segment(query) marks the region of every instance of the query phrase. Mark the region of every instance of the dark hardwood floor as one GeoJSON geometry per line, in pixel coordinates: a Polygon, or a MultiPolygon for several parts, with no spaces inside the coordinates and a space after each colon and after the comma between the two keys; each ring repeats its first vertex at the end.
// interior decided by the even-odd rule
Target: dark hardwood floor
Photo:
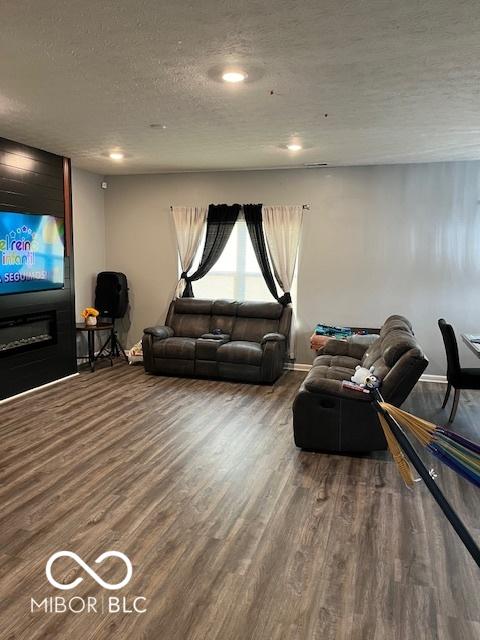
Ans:
{"type": "MultiPolygon", "coordinates": [[[[141,368],[119,365],[98,370],[0,406],[0,639],[285,640],[424,640],[471,640],[480,638],[480,602],[479,573],[421,482],[411,491],[404,486],[387,454],[356,458],[300,452],[292,443],[291,404],[304,374],[288,372],[274,387],[146,376],[141,368]],[[147,598],[147,613],[30,613],[30,598],[81,596],[103,598],[110,595],[147,598]],[[45,564],[51,553],[71,549],[108,582],[119,582],[125,574],[121,561],[113,559],[95,567],[97,555],[112,549],[125,553],[133,563],[133,579],[119,592],[107,592],[71,559],[60,559],[55,565],[55,578],[66,584],[81,576],[85,580],[72,591],[58,591],[46,581],[45,564]]],[[[476,537],[480,540],[480,492],[431,461],[447,494],[476,537]]],[[[405,407],[419,415],[444,421],[446,413],[439,413],[444,386],[420,383],[405,407]]],[[[465,393],[455,426],[480,438],[480,393],[465,393]]]]}

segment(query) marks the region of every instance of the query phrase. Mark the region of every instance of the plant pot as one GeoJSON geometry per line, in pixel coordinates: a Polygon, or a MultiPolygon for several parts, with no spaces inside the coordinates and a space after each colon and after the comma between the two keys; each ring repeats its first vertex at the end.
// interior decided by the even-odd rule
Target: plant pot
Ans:
{"type": "Polygon", "coordinates": [[[96,326],[97,324],[97,317],[93,316],[88,316],[85,320],[85,324],[88,326],[96,326]]]}

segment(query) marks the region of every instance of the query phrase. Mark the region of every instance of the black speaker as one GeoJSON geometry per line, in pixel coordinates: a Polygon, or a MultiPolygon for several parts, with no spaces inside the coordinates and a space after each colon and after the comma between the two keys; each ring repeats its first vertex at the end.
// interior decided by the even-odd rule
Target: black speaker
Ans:
{"type": "Polygon", "coordinates": [[[116,319],[124,316],[128,307],[128,285],[126,275],[120,272],[114,272],[106,271],[98,274],[97,277],[95,292],[95,308],[100,312],[100,316],[116,319]]]}

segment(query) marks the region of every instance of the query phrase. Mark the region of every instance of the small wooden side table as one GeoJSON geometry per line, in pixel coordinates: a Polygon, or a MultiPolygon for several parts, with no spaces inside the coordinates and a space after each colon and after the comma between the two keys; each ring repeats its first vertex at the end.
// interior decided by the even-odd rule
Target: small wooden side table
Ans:
{"type": "MultiPolygon", "coordinates": [[[[80,333],[87,332],[88,352],[88,359],[91,371],[95,371],[95,364],[98,358],[95,354],[95,337],[96,333],[102,331],[114,332],[114,327],[113,323],[105,323],[103,322],[96,325],[87,325],[84,323],[76,323],[76,331],[80,333]]],[[[113,365],[113,361],[112,354],[110,354],[111,367],[113,365]]]]}

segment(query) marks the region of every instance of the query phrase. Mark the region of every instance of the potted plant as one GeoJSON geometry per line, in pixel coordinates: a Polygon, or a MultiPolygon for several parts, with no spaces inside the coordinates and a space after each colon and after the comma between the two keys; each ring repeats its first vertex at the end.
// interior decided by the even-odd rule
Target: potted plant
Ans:
{"type": "Polygon", "coordinates": [[[87,326],[96,326],[97,322],[97,318],[99,315],[99,311],[92,307],[88,307],[83,310],[81,314],[84,319],[87,326]]]}

